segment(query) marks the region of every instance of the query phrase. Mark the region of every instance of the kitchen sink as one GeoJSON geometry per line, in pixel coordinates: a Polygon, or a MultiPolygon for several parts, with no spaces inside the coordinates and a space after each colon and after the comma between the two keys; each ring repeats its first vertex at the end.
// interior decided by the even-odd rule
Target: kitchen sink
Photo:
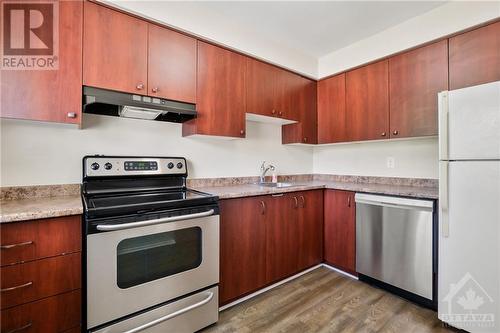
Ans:
{"type": "Polygon", "coordinates": [[[255,185],[266,187],[283,188],[295,186],[300,186],[297,184],[295,184],[283,182],[264,182],[260,183],[255,183],[255,185]]]}

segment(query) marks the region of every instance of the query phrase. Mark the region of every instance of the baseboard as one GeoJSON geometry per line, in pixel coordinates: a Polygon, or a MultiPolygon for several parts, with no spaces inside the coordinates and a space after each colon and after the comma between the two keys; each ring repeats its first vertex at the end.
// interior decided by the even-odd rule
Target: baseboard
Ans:
{"type": "Polygon", "coordinates": [[[345,276],[353,279],[358,280],[358,277],[355,276],[339,269],[331,266],[324,263],[322,263],[289,277],[276,283],[261,289],[251,294],[245,296],[230,303],[220,307],[218,311],[222,311],[241,303],[257,296],[281,285],[297,278],[312,271],[321,267],[324,267],[334,271],[345,276]]]}

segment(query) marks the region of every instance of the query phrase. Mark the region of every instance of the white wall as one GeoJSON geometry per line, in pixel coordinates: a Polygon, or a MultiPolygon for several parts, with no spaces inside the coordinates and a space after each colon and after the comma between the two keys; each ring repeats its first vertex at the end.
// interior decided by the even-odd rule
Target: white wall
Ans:
{"type": "Polygon", "coordinates": [[[306,147],[281,145],[281,128],[275,125],[247,122],[247,139],[227,140],[204,138],[182,138],[181,124],[137,120],[91,115],[84,115],[84,128],[79,130],[72,126],[46,123],[3,119],[0,124],[1,139],[0,186],[81,183],[82,171],[82,156],[89,154],[128,155],[185,156],[189,162],[190,178],[210,177],[251,176],[258,175],[261,160],[274,162],[281,174],[312,173],[312,147],[306,147]]]}
{"type": "Polygon", "coordinates": [[[314,148],[314,173],[349,175],[378,176],[420,178],[438,178],[438,149],[437,138],[432,138],[418,139],[395,141],[388,141],[338,144],[325,146],[319,146],[314,148]],[[394,168],[387,168],[387,158],[394,158],[394,168]]]}
{"type": "Polygon", "coordinates": [[[318,61],[318,78],[325,77],[345,70],[404,50],[468,28],[493,19],[500,17],[500,1],[453,1],[447,3],[419,16],[413,18],[395,26],[322,57],[318,61]]]}

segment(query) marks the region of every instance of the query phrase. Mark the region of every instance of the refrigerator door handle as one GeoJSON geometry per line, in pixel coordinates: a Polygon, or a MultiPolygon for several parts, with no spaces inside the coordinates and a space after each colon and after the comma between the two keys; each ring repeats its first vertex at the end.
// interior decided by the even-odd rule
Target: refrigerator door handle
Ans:
{"type": "Polygon", "coordinates": [[[443,160],[440,164],[439,178],[440,182],[439,187],[439,195],[440,217],[440,221],[442,228],[441,227],[442,233],[442,237],[447,238],[449,237],[449,224],[448,209],[449,201],[448,180],[449,166],[449,162],[443,160]]]}
{"type": "Polygon", "coordinates": [[[448,121],[449,123],[448,100],[448,91],[443,91],[438,94],[438,98],[439,128],[439,160],[448,160],[448,154],[449,156],[448,147],[449,147],[448,142],[448,130],[449,126],[448,121]]]}

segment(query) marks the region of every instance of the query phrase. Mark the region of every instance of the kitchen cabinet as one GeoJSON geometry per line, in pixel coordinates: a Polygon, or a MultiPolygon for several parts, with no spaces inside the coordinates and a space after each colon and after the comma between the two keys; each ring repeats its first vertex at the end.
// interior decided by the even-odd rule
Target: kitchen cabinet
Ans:
{"type": "Polygon", "coordinates": [[[196,103],[196,60],[197,58],[196,39],[153,24],[149,24],[148,38],[148,86],[149,90],[148,95],[178,101],[192,103],[196,103]]]}
{"type": "Polygon", "coordinates": [[[467,87],[500,80],[500,21],[498,21],[489,25],[449,38],[449,85],[451,90],[467,87]]]}
{"type": "Polygon", "coordinates": [[[299,120],[299,113],[298,108],[295,102],[298,97],[301,83],[299,79],[300,76],[266,63],[247,57],[246,60],[246,91],[247,105],[246,112],[249,113],[292,120],[299,120]]]}
{"type": "Polygon", "coordinates": [[[321,263],[323,258],[323,190],[314,190],[295,193],[292,195],[298,197],[298,234],[299,238],[298,245],[299,250],[298,257],[298,270],[302,270],[321,263]]]}
{"type": "Polygon", "coordinates": [[[59,1],[59,21],[58,32],[59,40],[57,68],[53,70],[1,70],[0,97],[0,117],[53,122],[81,124],[82,94],[82,51],[83,3],[79,1],[59,1]]]}
{"type": "Polygon", "coordinates": [[[268,198],[264,196],[257,197],[220,200],[220,281],[219,300],[220,304],[225,304],[238,297],[263,287],[266,283],[266,222],[268,218],[268,198]]]}
{"type": "Polygon", "coordinates": [[[316,100],[316,89],[317,85],[315,81],[312,81],[298,76],[299,86],[295,104],[298,109],[299,117],[299,122],[294,124],[282,125],[282,143],[285,144],[294,143],[313,144],[317,144],[317,123],[316,100]]]}
{"type": "Polygon", "coordinates": [[[148,23],[142,20],[88,1],[84,5],[83,69],[83,85],[143,95],[147,95],[148,89],[147,81],[148,77],[148,23]]]}
{"type": "Polygon", "coordinates": [[[317,90],[318,102],[317,112],[318,142],[319,144],[341,142],[349,141],[348,140],[346,129],[346,74],[344,73],[319,81],[317,90]]]}
{"type": "Polygon", "coordinates": [[[390,138],[429,136],[438,134],[438,106],[437,93],[448,89],[448,44],[446,39],[414,50],[400,54],[389,59],[390,119],[390,138]]]}
{"type": "Polygon", "coordinates": [[[356,232],[354,192],[335,190],[325,190],[324,197],[324,261],[329,264],[346,271],[355,274],[356,267],[355,263],[356,251],[356,232]]]}
{"type": "Polygon", "coordinates": [[[388,61],[387,59],[346,72],[346,121],[347,125],[346,129],[349,141],[357,141],[383,139],[389,138],[389,92],[388,61]]]}
{"type": "Polygon", "coordinates": [[[245,137],[245,112],[246,108],[245,87],[245,70],[246,58],[239,54],[198,40],[197,91],[197,118],[183,123],[183,137],[195,134],[238,138],[245,137]]]}

